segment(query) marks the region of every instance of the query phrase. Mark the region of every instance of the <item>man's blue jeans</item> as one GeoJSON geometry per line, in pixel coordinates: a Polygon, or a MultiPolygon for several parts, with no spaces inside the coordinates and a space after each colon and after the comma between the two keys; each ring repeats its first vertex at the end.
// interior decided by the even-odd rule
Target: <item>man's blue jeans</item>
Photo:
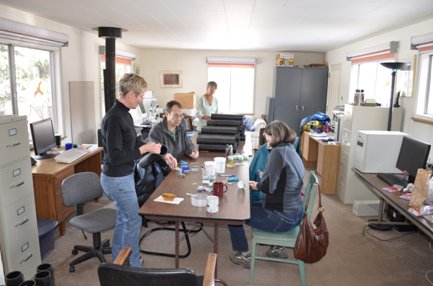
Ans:
{"type": "MultiPolygon", "coordinates": [[[[252,227],[263,231],[274,232],[286,232],[296,227],[301,221],[303,217],[303,211],[302,206],[300,212],[296,213],[288,213],[267,209],[265,209],[261,203],[251,205],[251,218],[245,223],[252,227]]],[[[240,251],[244,252],[248,251],[248,244],[243,225],[237,226],[233,225],[229,225],[229,228],[232,246],[232,251],[240,251]]]]}
{"type": "Polygon", "coordinates": [[[132,252],[130,258],[130,265],[134,267],[141,267],[139,252],[139,239],[142,219],[139,215],[139,211],[134,179],[133,174],[121,177],[112,177],[101,174],[101,182],[104,192],[109,198],[114,200],[117,211],[117,215],[115,228],[112,240],[112,255],[113,261],[117,256],[122,248],[123,247],[132,247],[132,252]]]}

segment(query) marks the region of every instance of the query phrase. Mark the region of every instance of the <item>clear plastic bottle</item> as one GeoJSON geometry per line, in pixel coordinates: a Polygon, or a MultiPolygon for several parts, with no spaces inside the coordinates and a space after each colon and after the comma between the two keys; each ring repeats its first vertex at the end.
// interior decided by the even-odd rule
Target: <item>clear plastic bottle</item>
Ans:
{"type": "Polygon", "coordinates": [[[364,89],[361,89],[360,92],[360,105],[363,105],[365,102],[364,89]]]}
{"type": "Polygon", "coordinates": [[[360,93],[361,95],[360,89],[356,89],[356,91],[354,97],[354,104],[355,106],[359,106],[360,104],[360,93]]]}

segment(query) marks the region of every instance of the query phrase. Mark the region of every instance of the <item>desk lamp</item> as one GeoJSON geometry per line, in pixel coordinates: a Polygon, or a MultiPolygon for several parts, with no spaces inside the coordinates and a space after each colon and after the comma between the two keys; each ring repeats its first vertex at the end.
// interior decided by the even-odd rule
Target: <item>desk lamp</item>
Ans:
{"type": "Polygon", "coordinates": [[[410,63],[402,62],[383,62],[385,63],[381,63],[381,65],[392,70],[391,75],[392,76],[391,91],[388,119],[387,131],[391,131],[393,106],[395,87],[395,77],[398,69],[399,70],[409,70],[410,68],[410,63]]]}

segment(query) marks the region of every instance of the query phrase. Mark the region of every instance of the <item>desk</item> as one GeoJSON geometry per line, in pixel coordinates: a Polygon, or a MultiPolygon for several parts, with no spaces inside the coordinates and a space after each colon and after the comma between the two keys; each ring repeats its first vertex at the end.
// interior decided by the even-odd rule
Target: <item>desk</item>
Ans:
{"type": "Polygon", "coordinates": [[[321,192],[325,194],[334,194],[337,192],[337,188],[339,169],[341,144],[331,144],[322,141],[318,138],[314,138],[309,132],[303,132],[302,135],[301,149],[302,157],[307,166],[317,170],[317,172],[321,177],[321,192]]]}
{"type": "Polygon", "coordinates": [[[32,173],[36,207],[37,218],[57,220],[59,223],[59,231],[60,235],[64,234],[65,229],[64,220],[75,211],[73,207],[64,207],[61,192],[61,182],[67,177],[75,173],[82,172],[94,172],[100,175],[101,171],[101,153],[103,149],[99,147],[93,151],[70,164],[56,163],[53,158],[42,160],[38,160],[36,165],[32,167],[32,173]]]}
{"type": "MultiPolygon", "coordinates": [[[[195,207],[191,205],[190,197],[186,195],[187,192],[194,193],[199,183],[200,186],[202,179],[201,171],[196,172],[192,172],[183,178],[179,177],[176,172],[172,171],[150,197],[141,208],[140,211],[146,218],[153,220],[166,220],[175,222],[175,267],[179,268],[179,224],[181,221],[206,223],[213,224],[214,228],[214,252],[218,254],[218,226],[230,224],[235,225],[242,225],[244,221],[250,218],[250,202],[248,185],[244,190],[238,190],[236,182],[227,188],[229,189],[219,201],[219,212],[212,214],[206,212],[206,207],[195,207]],[[155,202],[153,200],[165,192],[173,193],[178,197],[183,197],[184,201],[177,205],[155,202]]],[[[233,174],[237,176],[246,184],[248,183],[248,172],[249,164],[246,160],[241,166],[233,168],[226,168],[226,174],[233,174]]],[[[195,161],[201,164],[205,161],[212,160],[214,156],[222,155],[220,154],[201,152],[199,159],[195,161]]],[[[219,176],[218,181],[223,180],[219,176]]]]}
{"type": "Polygon", "coordinates": [[[388,222],[383,220],[383,209],[385,203],[389,204],[401,213],[405,218],[411,222],[432,239],[433,239],[433,225],[428,221],[422,217],[416,217],[412,215],[408,212],[408,201],[398,198],[403,193],[399,192],[387,192],[382,190],[382,188],[387,186],[387,184],[379,178],[378,178],[376,173],[364,173],[355,168],[352,169],[364,184],[373,194],[379,198],[380,204],[378,222],[384,224],[389,224],[393,225],[400,224],[397,222],[388,222]]]}

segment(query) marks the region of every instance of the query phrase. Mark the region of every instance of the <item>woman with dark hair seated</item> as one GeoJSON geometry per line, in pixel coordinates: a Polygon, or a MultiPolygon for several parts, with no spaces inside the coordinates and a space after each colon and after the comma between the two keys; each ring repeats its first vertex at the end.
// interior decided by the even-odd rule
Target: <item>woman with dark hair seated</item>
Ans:
{"type": "MultiPolygon", "coordinates": [[[[284,123],[280,121],[274,121],[265,128],[264,133],[266,140],[272,149],[262,176],[258,182],[250,181],[250,188],[254,191],[263,192],[265,196],[263,203],[251,205],[251,218],[245,223],[259,230],[273,232],[286,232],[296,227],[301,221],[303,217],[303,213],[301,192],[303,184],[304,172],[303,162],[297,153],[293,145],[296,139],[296,133],[284,123]]],[[[229,226],[233,253],[232,251],[230,258],[233,263],[249,267],[251,259],[248,249],[248,244],[243,226],[229,226]]],[[[275,257],[284,257],[287,255],[282,248],[272,247],[267,251],[267,255],[275,257]]]]}

